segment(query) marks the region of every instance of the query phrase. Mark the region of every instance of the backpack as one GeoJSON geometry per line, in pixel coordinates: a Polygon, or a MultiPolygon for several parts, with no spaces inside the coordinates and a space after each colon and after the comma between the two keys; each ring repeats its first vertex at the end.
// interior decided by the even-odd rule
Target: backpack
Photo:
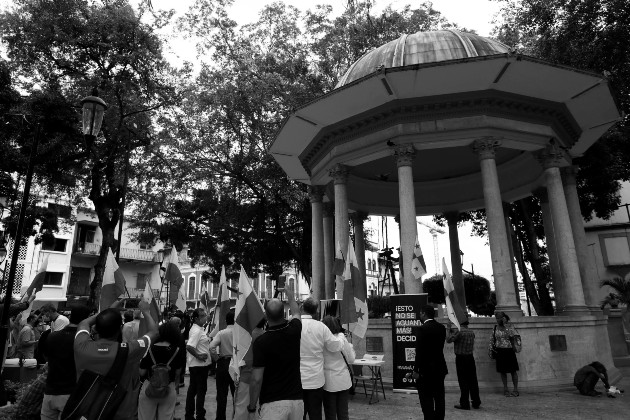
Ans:
{"type": "Polygon", "coordinates": [[[113,418],[128,392],[119,384],[127,359],[129,350],[126,343],[120,343],[112,366],[106,375],[101,375],[89,370],[84,370],[81,375],[74,391],[70,396],[64,408],[61,416],[61,420],[108,420],[113,418]]]}
{"type": "Polygon", "coordinates": [[[151,348],[149,348],[149,354],[152,360],[153,364],[151,368],[147,387],[144,394],[149,398],[156,399],[161,399],[167,396],[169,392],[169,387],[170,379],[169,381],[170,364],[178,353],[179,349],[176,346],[175,351],[167,363],[157,363],[152,352],[151,348]]]}

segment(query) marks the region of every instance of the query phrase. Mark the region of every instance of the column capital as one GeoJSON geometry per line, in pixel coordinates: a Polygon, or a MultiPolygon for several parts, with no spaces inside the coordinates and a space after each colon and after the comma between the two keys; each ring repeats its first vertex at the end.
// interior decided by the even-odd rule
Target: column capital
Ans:
{"type": "Polygon", "coordinates": [[[411,166],[416,154],[413,145],[409,144],[402,145],[396,145],[394,154],[396,157],[397,167],[405,166],[411,166]]]}
{"type": "Polygon", "coordinates": [[[350,217],[354,224],[355,223],[359,223],[357,222],[363,223],[368,217],[369,216],[367,212],[361,211],[357,211],[353,213],[350,213],[350,217]]]}
{"type": "Polygon", "coordinates": [[[544,187],[539,187],[533,191],[533,195],[542,203],[547,203],[549,202],[547,189],[544,187]]]}
{"type": "Polygon", "coordinates": [[[309,195],[311,203],[317,203],[322,202],[325,189],[325,187],[320,185],[313,185],[309,187],[309,195]]]}
{"type": "Polygon", "coordinates": [[[563,167],[561,170],[563,184],[568,185],[576,185],[576,177],[578,170],[578,169],[577,165],[572,165],[567,167],[563,167]]]}
{"type": "Polygon", "coordinates": [[[474,141],[472,147],[474,152],[479,155],[479,160],[491,159],[495,159],[495,149],[502,145],[501,138],[489,136],[480,138],[474,141]]]}
{"type": "Polygon", "coordinates": [[[330,218],[334,217],[334,203],[332,202],[324,202],[323,205],[323,216],[326,217],[330,217],[330,218]]]}
{"type": "Polygon", "coordinates": [[[565,154],[561,148],[552,140],[545,148],[537,152],[536,155],[537,160],[541,163],[544,169],[555,168],[559,168],[563,161],[565,156],[565,154]]]}
{"type": "Polygon", "coordinates": [[[457,211],[454,211],[450,212],[444,213],[444,217],[445,217],[449,226],[455,225],[456,226],[459,221],[460,213],[457,211]]]}
{"type": "Polygon", "coordinates": [[[346,184],[348,175],[350,171],[349,167],[345,165],[341,164],[336,164],[333,168],[329,170],[329,176],[334,179],[334,184],[346,184]]]}

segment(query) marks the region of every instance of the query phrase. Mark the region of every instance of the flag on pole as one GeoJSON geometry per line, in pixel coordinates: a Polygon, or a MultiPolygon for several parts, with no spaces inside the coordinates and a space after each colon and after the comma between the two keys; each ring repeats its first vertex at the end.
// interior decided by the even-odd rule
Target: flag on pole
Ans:
{"type": "Polygon", "coordinates": [[[416,280],[420,279],[423,275],[427,274],[425,261],[422,252],[419,241],[417,236],[416,243],[414,249],[414,256],[412,260],[412,274],[416,280]]]}
{"type": "Polygon", "coordinates": [[[354,334],[362,338],[364,337],[367,330],[368,320],[367,297],[363,287],[363,281],[358,265],[353,245],[349,239],[345,269],[342,278],[343,287],[341,309],[341,322],[345,324],[350,324],[350,331],[354,334]]]}
{"type": "Polygon", "coordinates": [[[451,276],[446,265],[444,258],[442,259],[444,292],[447,310],[447,315],[449,319],[457,328],[459,331],[461,323],[467,320],[467,316],[459,302],[456,294],[455,294],[451,276]]]}
{"type": "Polygon", "coordinates": [[[178,300],[177,298],[176,304],[177,308],[183,312],[185,312],[187,307],[186,303],[186,299],[185,299],[183,290],[180,288],[178,295],[178,300]]]}
{"type": "MultiPolygon", "coordinates": [[[[159,321],[159,308],[150,285],[150,279],[147,279],[145,286],[145,289],[142,295],[142,300],[150,304],[150,312],[151,316],[156,323],[160,322],[159,321]]],[[[145,319],[141,318],[138,332],[138,336],[141,337],[148,332],[148,326],[145,319]]]]}
{"type": "Polygon", "coordinates": [[[233,354],[229,368],[229,372],[233,380],[237,381],[240,376],[240,368],[245,365],[244,358],[251,346],[252,340],[252,333],[258,324],[264,317],[264,313],[263,308],[247,276],[242,265],[239,279],[238,296],[235,312],[235,320],[233,332],[233,354]]]}
{"type": "Polygon", "coordinates": [[[209,306],[209,296],[206,287],[206,283],[204,282],[203,281],[202,286],[200,293],[200,303],[203,308],[207,310],[209,306]]]}
{"type": "Polygon", "coordinates": [[[227,327],[226,318],[227,313],[229,310],[230,303],[229,298],[229,293],[227,287],[227,280],[225,272],[225,268],[223,265],[220,278],[218,295],[212,319],[210,323],[210,337],[214,337],[219,331],[227,327]]]}
{"type": "Polygon", "coordinates": [[[32,293],[36,293],[41,290],[42,290],[48,265],[49,254],[46,253],[41,261],[37,272],[31,283],[27,289],[26,296],[30,296],[32,293]]]}
{"type": "Polygon", "coordinates": [[[338,243],[336,254],[333,264],[333,275],[338,276],[344,275],[343,274],[345,270],[345,261],[343,253],[341,249],[341,245],[342,244],[338,243]]]}
{"type": "Polygon", "coordinates": [[[108,252],[102,283],[101,294],[99,305],[101,311],[109,307],[118,299],[120,295],[124,294],[126,281],[125,280],[121,269],[120,269],[110,248],[108,252]]]}
{"type": "Polygon", "coordinates": [[[177,301],[179,297],[179,291],[183,283],[183,279],[179,265],[179,255],[175,247],[173,247],[168,257],[164,279],[169,285],[169,301],[171,305],[177,301]]]}

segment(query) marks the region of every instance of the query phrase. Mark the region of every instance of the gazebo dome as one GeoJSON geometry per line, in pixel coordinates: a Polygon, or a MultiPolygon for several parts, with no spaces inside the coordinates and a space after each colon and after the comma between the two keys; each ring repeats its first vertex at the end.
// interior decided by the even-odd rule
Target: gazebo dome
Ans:
{"type": "Polygon", "coordinates": [[[367,53],[354,63],[339,81],[336,88],[343,86],[370,74],[379,69],[440,62],[468,58],[509,53],[509,47],[499,42],[470,33],[465,33],[454,30],[440,30],[438,31],[420,32],[410,35],[404,35],[367,53]]]}

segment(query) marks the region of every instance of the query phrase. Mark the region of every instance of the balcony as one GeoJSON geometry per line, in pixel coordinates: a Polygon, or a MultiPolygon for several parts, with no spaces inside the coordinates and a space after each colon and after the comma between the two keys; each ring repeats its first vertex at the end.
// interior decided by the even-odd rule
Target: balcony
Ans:
{"type": "MultiPolygon", "coordinates": [[[[133,248],[122,248],[120,254],[120,259],[122,260],[142,262],[158,262],[157,253],[150,250],[137,249],[133,248]]],[[[75,245],[73,254],[76,254],[90,256],[100,256],[101,246],[102,245],[86,242],[75,245]]]]}

